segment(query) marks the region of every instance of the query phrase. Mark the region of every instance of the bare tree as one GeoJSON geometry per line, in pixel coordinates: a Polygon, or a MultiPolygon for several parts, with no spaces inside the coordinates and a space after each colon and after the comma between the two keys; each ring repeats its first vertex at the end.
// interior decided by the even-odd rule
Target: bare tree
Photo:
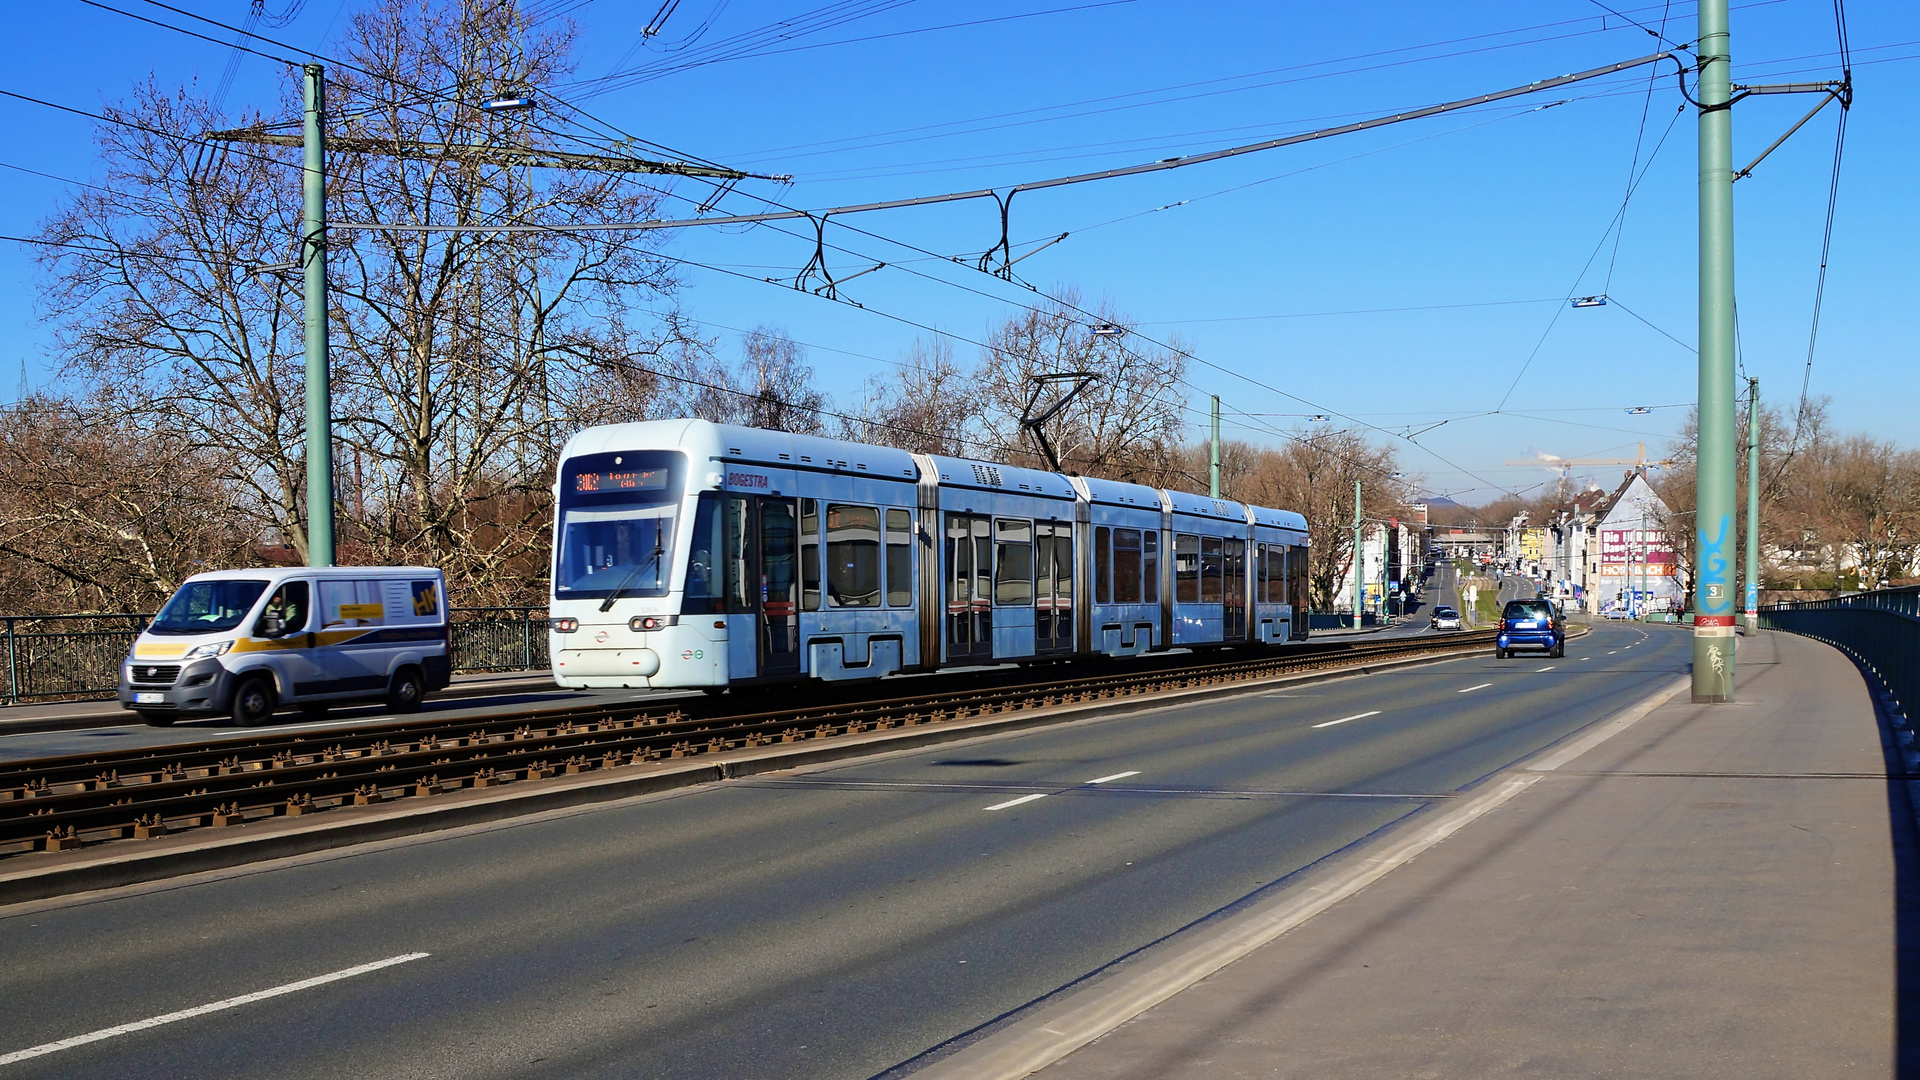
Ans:
{"type": "MultiPolygon", "coordinates": [[[[1103,301],[1090,317],[1081,313],[1078,293],[1065,289],[1057,302],[1022,312],[991,331],[977,371],[980,449],[1009,458],[1011,463],[1046,467],[1038,447],[1021,424],[1037,376],[1084,371],[1097,376],[1049,425],[1049,434],[1065,470],[1114,479],[1164,484],[1185,430],[1182,382],[1187,358],[1176,342],[1172,349],[1146,345],[1129,332],[1133,325],[1103,301]],[[1105,326],[1116,332],[1095,334],[1092,329],[1105,326]]],[[[1051,399],[1044,393],[1036,406],[1043,409],[1051,399]]]]}
{"type": "Polygon", "coordinates": [[[1318,610],[1330,610],[1343,583],[1351,579],[1354,555],[1352,539],[1354,484],[1361,484],[1362,509],[1369,520],[1405,515],[1404,487],[1393,478],[1396,463],[1393,450],[1374,446],[1353,430],[1318,430],[1297,433],[1279,448],[1259,452],[1253,465],[1225,491],[1237,499],[1300,513],[1307,518],[1310,548],[1308,577],[1312,606],[1318,610]]]}
{"type": "Polygon", "coordinates": [[[950,341],[942,337],[930,340],[916,339],[895,372],[871,379],[853,417],[844,423],[844,434],[849,439],[898,447],[917,452],[957,456],[972,454],[970,434],[975,422],[974,379],[954,362],[950,341]]]}
{"type": "MultiPolygon", "coordinates": [[[[329,244],[341,553],[349,561],[438,563],[479,600],[534,599],[541,590],[552,457],[567,432],[581,423],[648,411],[663,369],[677,362],[687,342],[675,320],[637,326],[635,301],[671,295],[677,283],[644,234],[334,232],[329,244]]],[[[107,180],[79,194],[44,226],[53,278],[44,290],[72,375],[89,384],[137,388],[142,424],[217,462],[257,537],[290,541],[305,557],[304,422],[300,299],[292,281],[256,269],[298,258],[299,151],[207,142],[202,133],[231,125],[203,100],[146,84],[98,134],[107,180]]],[[[480,153],[420,158],[411,145],[553,147],[536,120],[495,118],[477,107],[495,89],[549,83],[567,73],[572,28],[562,20],[529,24],[512,1],[378,0],[353,20],[330,93],[329,127],[390,148],[331,155],[330,218],[408,223],[552,223],[650,215],[661,193],[615,174],[499,166],[480,153]]]]}
{"type": "Polygon", "coordinates": [[[223,566],[252,555],[253,537],[245,515],[222,503],[224,463],[217,455],[185,443],[176,433],[148,428],[109,391],[82,401],[35,395],[0,414],[0,508],[0,603],[8,612],[151,611],[185,576],[209,566],[223,566]]]}
{"type": "Polygon", "coordinates": [[[687,354],[674,375],[675,388],[665,407],[670,411],[723,423],[808,434],[823,434],[828,400],[814,385],[812,368],[806,363],[804,349],[782,330],[761,326],[743,336],[739,363],[731,365],[708,351],[687,354]]]}

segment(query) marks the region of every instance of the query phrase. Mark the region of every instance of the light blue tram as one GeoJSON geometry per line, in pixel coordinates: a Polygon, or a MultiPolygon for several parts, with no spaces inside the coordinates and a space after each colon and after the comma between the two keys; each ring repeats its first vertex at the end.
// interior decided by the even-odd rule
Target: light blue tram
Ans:
{"type": "Polygon", "coordinates": [[[1299,514],[1138,485],[688,419],[599,426],[580,431],[564,447],[557,476],[549,646],[557,682],[566,687],[707,688],[805,678],[839,681],[958,666],[1235,645],[1272,645],[1306,638],[1307,523],[1299,514]]]}

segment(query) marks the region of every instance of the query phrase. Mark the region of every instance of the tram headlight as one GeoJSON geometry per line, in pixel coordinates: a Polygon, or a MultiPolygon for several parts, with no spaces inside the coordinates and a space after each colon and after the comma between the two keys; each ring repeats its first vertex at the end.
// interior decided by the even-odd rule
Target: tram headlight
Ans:
{"type": "Polygon", "coordinates": [[[579,621],[575,618],[556,618],[549,621],[550,629],[559,633],[573,633],[579,629],[579,621]]]}

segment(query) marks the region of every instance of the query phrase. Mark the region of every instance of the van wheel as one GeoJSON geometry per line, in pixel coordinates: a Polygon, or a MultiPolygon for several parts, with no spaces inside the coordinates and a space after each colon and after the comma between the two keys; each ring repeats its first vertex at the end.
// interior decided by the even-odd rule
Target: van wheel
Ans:
{"type": "Polygon", "coordinates": [[[174,724],[177,718],[176,714],[147,710],[136,710],[136,714],[148,725],[158,727],[168,727],[174,724]]]}
{"type": "Polygon", "coordinates": [[[235,689],[231,714],[234,720],[243,726],[257,726],[269,722],[278,705],[277,692],[271,676],[255,675],[243,679],[235,689]]]}
{"type": "Polygon", "coordinates": [[[424,696],[424,687],[420,673],[416,668],[406,667],[394,674],[385,702],[389,710],[398,713],[410,713],[419,710],[424,696]]]}

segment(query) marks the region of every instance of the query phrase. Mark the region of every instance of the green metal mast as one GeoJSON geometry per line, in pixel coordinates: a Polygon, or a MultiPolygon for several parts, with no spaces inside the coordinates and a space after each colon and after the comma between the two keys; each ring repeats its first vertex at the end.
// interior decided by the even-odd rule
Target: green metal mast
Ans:
{"type": "Polygon", "coordinates": [[[1699,323],[1695,621],[1691,697],[1695,703],[1732,701],[1735,683],[1734,592],[1735,437],[1734,424],[1734,275],[1731,134],[1732,126],[1728,0],[1701,0],[1698,10],[1699,323]]]}
{"type": "Polygon", "coordinates": [[[307,505],[307,565],[321,567],[334,565],[334,490],[331,447],[331,422],[325,224],[325,158],[321,119],[325,101],[322,66],[310,63],[304,67],[304,142],[302,246],[300,256],[304,271],[305,372],[307,505]]]}
{"type": "Polygon", "coordinates": [[[1750,634],[1757,630],[1757,615],[1760,581],[1758,566],[1759,475],[1758,377],[1749,377],[1749,414],[1747,460],[1748,482],[1745,542],[1745,610],[1747,629],[1750,634]]]}
{"type": "Polygon", "coordinates": [[[1356,479],[1354,487],[1353,564],[1353,625],[1356,630],[1361,627],[1363,619],[1363,579],[1361,482],[1356,479]]]}
{"type": "Polygon", "coordinates": [[[1212,407],[1211,411],[1210,490],[1211,497],[1215,499],[1221,498],[1220,419],[1220,398],[1214,394],[1211,399],[1212,407]]]}

